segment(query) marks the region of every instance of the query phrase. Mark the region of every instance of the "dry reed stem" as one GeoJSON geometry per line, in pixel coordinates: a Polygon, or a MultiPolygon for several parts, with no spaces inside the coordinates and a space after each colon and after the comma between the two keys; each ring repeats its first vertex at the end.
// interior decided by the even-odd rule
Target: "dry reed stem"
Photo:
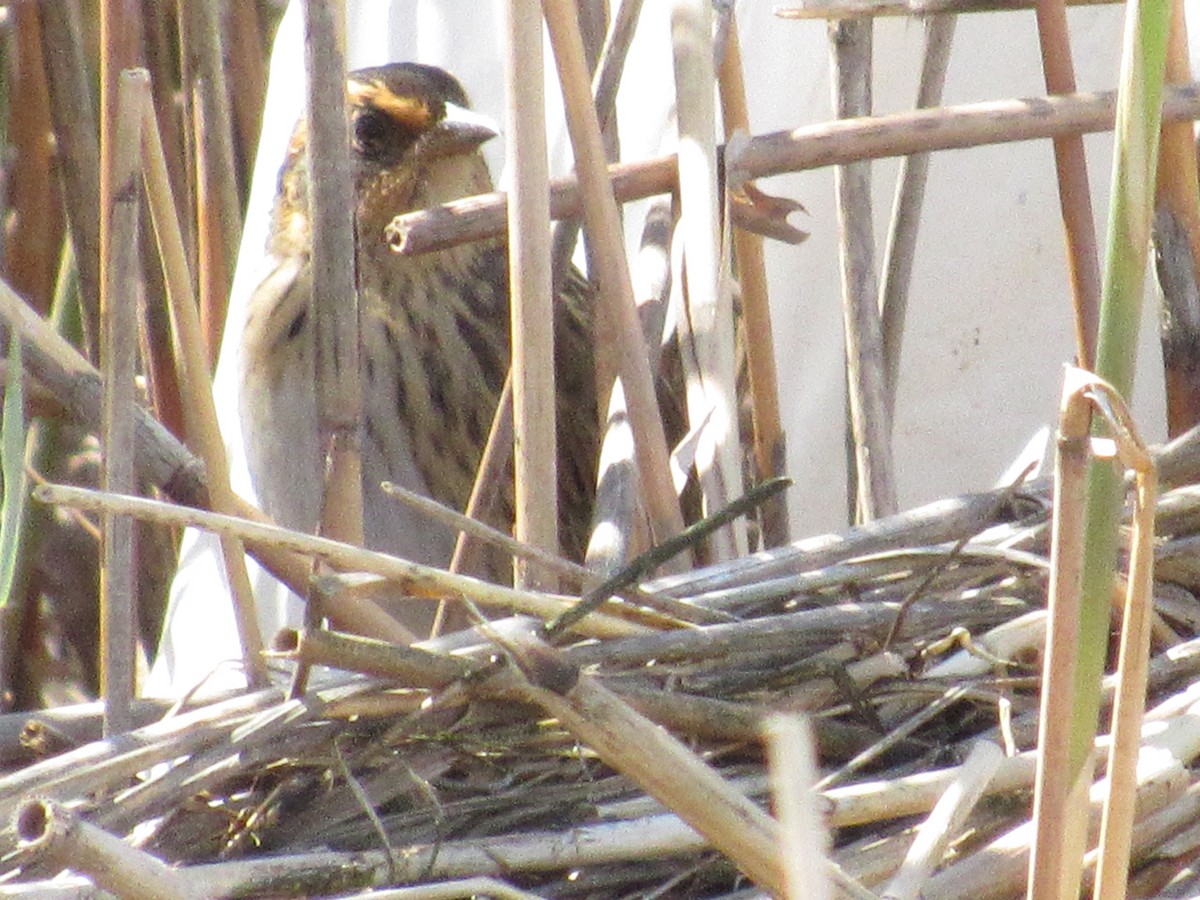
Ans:
{"type": "Polygon", "coordinates": [[[237,255],[242,223],[232,131],[234,125],[221,34],[221,3],[183,3],[179,8],[181,52],[187,56],[185,70],[191,79],[183,88],[191,113],[192,139],[196,164],[197,249],[200,262],[198,279],[202,321],[206,323],[206,343],[211,364],[219,347],[220,324],[223,320],[232,266],[237,255]]]}
{"type": "MultiPolygon", "coordinates": [[[[883,263],[879,298],[888,414],[894,420],[907,307],[930,157],[930,152],[901,157],[883,263]]],[[[915,108],[935,108],[941,104],[957,19],[952,14],[926,17],[924,24],[924,47],[915,108]]]]}
{"type": "MultiPolygon", "coordinates": [[[[488,437],[483,449],[472,488],[463,515],[473,520],[487,522],[499,490],[499,479],[506,477],[505,469],[513,451],[513,420],[512,369],[510,364],[489,430],[488,437]]],[[[481,544],[465,531],[460,531],[448,569],[453,572],[470,572],[474,570],[481,544]]],[[[434,635],[440,631],[445,609],[443,605],[439,610],[433,629],[434,635]]]]}
{"type": "MultiPolygon", "coordinates": [[[[576,602],[573,597],[526,591],[488,583],[322,537],[316,537],[257,522],[135,497],[105,495],[99,492],[62,485],[43,485],[35,490],[35,498],[43,502],[93,510],[107,509],[176,526],[192,526],[217,533],[234,535],[248,543],[270,543],[287,550],[317,558],[339,568],[370,573],[391,579],[408,591],[412,602],[424,602],[444,597],[467,598],[478,604],[511,609],[545,619],[558,615],[576,602]]],[[[645,634],[646,630],[606,615],[591,616],[578,624],[577,632],[594,637],[613,637],[645,634]]]]}
{"type": "Polygon", "coordinates": [[[211,743],[213,731],[229,727],[276,705],[282,698],[280,691],[274,689],[236,696],[167,718],[125,735],[108,737],[27,767],[0,780],[0,818],[8,818],[19,803],[32,793],[40,797],[66,801],[105,785],[126,781],[160,763],[196,752],[211,743]]]}
{"type": "MultiPolygon", "coordinates": [[[[197,151],[194,155],[195,181],[195,195],[194,199],[199,308],[208,369],[215,369],[220,346],[221,325],[217,319],[223,319],[228,293],[230,260],[224,257],[221,246],[222,229],[215,196],[217,179],[212,170],[214,163],[205,149],[212,141],[210,134],[214,127],[204,118],[206,105],[198,98],[194,98],[190,106],[192,112],[191,131],[197,151]]],[[[194,93],[202,93],[205,87],[198,83],[194,93]]]]}
{"type": "Polygon", "coordinates": [[[37,6],[42,25],[43,52],[49,91],[49,107],[53,121],[59,176],[78,270],[83,346],[93,360],[98,357],[99,335],[100,271],[99,224],[100,220],[99,151],[97,121],[90,91],[91,79],[86,68],[80,11],[76,0],[63,1],[37,6]]]}
{"type": "MultiPolygon", "coordinates": [[[[136,321],[135,297],[140,268],[137,254],[140,195],[138,180],[141,116],[138,88],[147,82],[145,70],[122,71],[118,87],[112,158],[116,163],[111,182],[112,206],[104,212],[109,224],[106,289],[101,308],[101,358],[104,368],[101,444],[103,452],[102,486],[114,492],[134,493],[137,488],[133,459],[134,433],[132,410],[135,405],[136,321]]],[[[136,617],[135,606],[137,575],[135,560],[133,519],[108,512],[103,517],[101,588],[101,689],[106,702],[106,733],[126,732],[132,724],[131,704],[136,692],[136,617]]]]}
{"type": "MultiPolygon", "coordinates": [[[[849,426],[855,464],[852,483],[855,489],[851,504],[855,521],[866,522],[893,514],[898,510],[891,442],[891,421],[888,411],[876,269],[869,162],[862,161],[835,166],[843,315],[845,334],[849,426]]],[[[872,23],[847,20],[829,25],[834,113],[838,119],[852,119],[871,115],[871,85],[872,23]]],[[[739,156],[739,164],[744,165],[744,151],[739,156]]]]}
{"type": "MultiPolygon", "coordinates": [[[[142,96],[142,164],[150,210],[164,275],[188,434],[205,462],[210,498],[214,511],[230,514],[235,511],[229,479],[229,468],[213,402],[206,350],[190,273],[167,170],[166,161],[148,83],[142,96]]],[[[267,671],[261,656],[263,646],[242,544],[234,538],[222,538],[220,542],[249,686],[254,689],[268,686],[267,671]]]]}
{"type": "MultiPolygon", "coordinates": [[[[545,120],[542,26],[538,0],[506,0],[505,54],[507,150],[512,171],[508,224],[509,278],[511,308],[515,479],[515,538],[555,554],[559,552],[557,475],[553,283],[548,202],[549,169],[545,120]]],[[[556,579],[518,560],[515,569],[515,581],[520,587],[553,589],[556,579]]]]}
{"type": "Polygon", "coordinates": [[[469,673],[471,663],[459,657],[431,652],[420,648],[349,635],[318,628],[294,629],[284,628],[272,639],[272,654],[278,657],[311,665],[323,665],[361,674],[397,680],[403,686],[440,689],[469,673]]]}
{"type": "MultiPolygon", "coordinates": [[[[1094,367],[1100,303],[1100,268],[1083,140],[1080,135],[1060,135],[1053,140],[1053,144],[1061,210],[1067,246],[1067,258],[1075,318],[1077,364],[1086,369],[1094,367]]],[[[1035,6],[1043,68],[1047,93],[1053,95],[1073,94],[1076,89],[1065,0],[1036,0],[1035,6]]]]}
{"type": "MultiPolygon", "coordinates": [[[[596,493],[590,534],[584,557],[587,568],[594,576],[583,583],[590,587],[612,576],[628,563],[635,554],[638,540],[646,537],[645,519],[639,515],[638,470],[636,460],[636,438],[629,420],[622,381],[609,379],[611,384],[596,471],[596,493]]],[[[608,350],[615,349],[610,342],[608,350]]]]}
{"type": "Polygon", "coordinates": [[[1061,776],[1072,770],[1068,763],[1071,719],[1058,704],[1070,704],[1074,694],[1081,591],[1083,544],[1083,524],[1091,408],[1080,392],[1088,378],[1080,369],[1068,368],[1064,380],[1057,447],[1046,653],[1044,660],[1040,708],[1038,774],[1033,813],[1035,833],[1028,877],[1028,889],[1033,896],[1052,898],[1068,896],[1066,885],[1079,885],[1077,865],[1084,851],[1086,795],[1090,782],[1091,766],[1084,764],[1073,782],[1061,776]]]}
{"type": "Polygon", "coordinates": [[[1112,740],[1108,761],[1109,792],[1104,805],[1094,897],[1098,900],[1124,900],[1127,888],[1137,786],[1137,767],[1146,694],[1153,597],[1155,522],[1157,475],[1154,462],[1134,426],[1133,420],[1119,395],[1104,385],[1098,385],[1110,410],[1109,417],[1118,442],[1118,453],[1124,465],[1135,473],[1135,504],[1131,549],[1118,664],[1118,689],[1113,711],[1112,740]]]}
{"type": "MultiPolygon", "coordinates": [[[[461,655],[463,648],[458,648],[453,656],[422,649],[366,639],[320,629],[283,629],[272,642],[274,657],[305,664],[329,666],[357,673],[396,681],[398,686],[444,691],[471,673],[477,666],[461,655]]],[[[755,741],[760,737],[763,709],[756,705],[730,702],[694,695],[628,685],[619,685],[613,690],[631,707],[655,723],[695,738],[725,741],[755,741]]],[[[476,649],[484,650],[488,645],[480,643],[476,649]]]]}
{"type": "Polygon", "coordinates": [[[363,539],[360,436],[364,407],[360,361],[359,310],[355,265],[355,201],[346,116],[346,71],[338,36],[343,22],[338,0],[305,0],[305,62],[308,78],[306,97],[307,134],[306,155],[309,174],[309,220],[312,224],[311,255],[317,414],[320,451],[325,473],[319,532],[348,543],[361,544],[363,539]]]}
{"type": "Polygon", "coordinates": [[[385,494],[420,512],[431,519],[467,535],[485,544],[501,548],[510,555],[535,563],[551,575],[564,578],[578,585],[592,575],[586,568],[576,563],[514,538],[502,531],[454,510],[430,498],[391,482],[383,482],[380,487],[385,494]]]}
{"type": "MultiPolygon", "coordinates": [[[[1191,123],[1162,123],[1157,175],[1154,235],[1158,281],[1162,294],[1161,337],[1166,391],[1168,435],[1175,436],[1200,422],[1200,382],[1196,357],[1200,339],[1200,180],[1197,173],[1197,156],[1191,123]]],[[[1187,83],[1191,79],[1187,29],[1182,2],[1172,2],[1164,80],[1169,84],[1187,83]]]]}
{"type": "Polygon", "coordinates": [[[146,17],[142,46],[146,67],[149,71],[160,136],[165,149],[172,188],[177,205],[176,216],[186,228],[185,242],[190,254],[195,251],[195,207],[192,194],[194,160],[191,146],[185,141],[183,118],[189,99],[180,92],[180,83],[191,83],[188,71],[190,56],[179,53],[179,10],[173,6],[157,4],[143,6],[146,17]]]}
{"type": "MultiPolygon", "coordinates": [[[[1114,91],[982,102],[825,123],[752,137],[726,165],[737,168],[744,177],[757,178],[862,160],[1111,130],[1116,106],[1114,91]]],[[[506,195],[495,192],[396,217],[389,227],[393,247],[402,253],[419,254],[504,233],[506,195]]],[[[677,158],[672,154],[608,167],[612,194],[619,203],[676,190],[677,158]]],[[[1163,119],[1171,121],[1200,119],[1200,85],[1192,84],[1164,89],[1163,119]]],[[[551,182],[551,216],[556,219],[577,217],[581,211],[578,180],[568,177],[551,182]]]]}
{"type": "MultiPolygon", "coordinates": [[[[585,552],[585,563],[599,581],[613,574],[629,561],[639,547],[646,546],[648,530],[641,509],[635,438],[629,419],[623,386],[618,383],[620,327],[611,314],[615,312],[606,305],[597,310],[593,328],[594,363],[598,385],[613,385],[602,424],[602,437],[598,463],[592,534],[585,552]]],[[[621,0],[603,37],[591,80],[595,111],[609,161],[617,157],[616,123],[612,117],[617,90],[642,7],[642,0],[621,0]]],[[[561,278],[580,229],[577,220],[562,220],[555,224],[554,237],[556,276],[561,278]]],[[[647,331],[643,314],[646,298],[637,279],[636,266],[631,265],[631,284],[642,325],[652,372],[658,371],[657,358],[661,329],[647,331]]],[[[591,44],[584,46],[591,62],[591,44]]],[[[654,213],[647,212],[647,222],[654,213]]]]}
{"type": "MultiPolygon", "coordinates": [[[[781,420],[774,343],[762,237],[745,229],[733,228],[731,236],[736,263],[744,327],[743,342],[746,354],[753,423],[753,450],[757,475],[760,480],[783,475],[786,467],[786,437],[781,420]]],[[[718,73],[718,82],[726,141],[738,132],[749,133],[750,125],[742,60],[736,17],[730,15],[727,38],[718,73]]],[[[763,505],[760,512],[764,545],[771,548],[789,541],[788,507],[785,496],[780,495],[763,505]]],[[[731,179],[727,178],[727,190],[735,189],[731,179]]]]}
{"type": "Polygon", "coordinates": [[[231,95],[233,119],[236,124],[237,157],[245,168],[254,158],[258,141],[267,81],[267,65],[265,55],[265,44],[259,10],[255,4],[234,3],[227,6],[224,32],[229,44],[230,80],[239,87],[231,95]]]}
{"type": "Polygon", "coordinates": [[[372,890],[364,893],[346,896],[343,900],[461,900],[465,898],[481,896],[493,897],[497,900],[541,900],[537,895],[518,889],[495,878],[478,877],[422,885],[417,887],[372,890]]]}
{"type": "Polygon", "coordinates": [[[6,141],[13,156],[7,177],[10,186],[7,193],[8,235],[3,252],[4,271],[9,281],[45,311],[50,308],[60,248],[65,234],[60,182],[55,178],[56,157],[52,142],[46,139],[52,132],[47,79],[38,6],[23,4],[13,8],[10,34],[14,58],[8,88],[9,102],[6,141]]]}
{"type": "Polygon", "coordinates": [[[605,149],[593,102],[580,33],[572,5],[562,0],[544,0],[543,11],[550,34],[562,88],[568,126],[577,167],[586,233],[599,284],[598,302],[604,309],[603,315],[620,329],[617,341],[619,371],[635,437],[635,449],[645,505],[656,539],[661,542],[683,531],[683,518],[671,483],[666,440],[636,309],[618,209],[607,181],[605,149]]]}
{"type": "MultiPolygon", "coordinates": [[[[928,16],[946,14],[1027,10],[1035,7],[1036,0],[803,0],[800,7],[776,8],[776,15],[785,19],[840,19],[885,16],[928,16]]],[[[1068,6],[1096,6],[1117,2],[1117,0],[1066,0],[1068,6]]]]}
{"type": "Polygon", "coordinates": [[[955,779],[926,819],[919,827],[917,834],[901,866],[882,891],[883,900],[917,900],[921,895],[921,887],[935,868],[939,865],[948,846],[962,828],[975,805],[982,796],[1004,758],[1002,751],[996,744],[984,740],[975,744],[967,758],[959,768],[955,779]]]}
{"type": "Polygon", "coordinates": [[[86,874],[102,889],[116,896],[133,900],[181,900],[200,896],[189,888],[186,878],[153,856],[130,846],[117,837],[85,821],[61,804],[50,800],[34,799],[26,802],[16,812],[13,825],[20,842],[19,849],[28,858],[86,874]]]}
{"type": "MultiPolygon", "coordinates": [[[[923,895],[929,900],[944,900],[951,897],[984,900],[1012,896],[1025,884],[1026,864],[1035,831],[1032,823],[1026,822],[997,837],[986,846],[941,871],[926,883],[923,895]]],[[[1200,710],[1193,695],[1183,714],[1174,716],[1159,730],[1145,736],[1141,743],[1138,762],[1137,814],[1142,818],[1166,807],[1180,796],[1192,781],[1188,769],[1200,753],[1200,733],[1194,717],[1200,710]]],[[[1089,785],[1084,798],[1084,817],[1085,832],[1081,840],[1094,839],[1099,828],[1100,808],[1109,791],[1107,778],[1089,785]]],[[[1090,781],[1091,766],[1084,780],[1090,781]]]]}
{"type": "Polygon", "coordinates": [[[779,852],[786,882],[786,899],[791,900],[829,900],[833,896],[825,864],[829,848],[829,838],[822,820],[818,796],[814,790],[817,772],[817,754],[809,721],[798,715],[773,714],[764,724],[775,815],[779,822],[779,852]]]}
{"type": "Polygon", "coordinates": [[[783,871],[777,855],[778,837],[776,822],[670,734],[636,712],[592,677],[565,661],[558,652],[534,638],[523,636],[505,644],[523,677],[511,669],[494,678],[494,687],[504,695],[512,695],[537,704],[582,742],[592,748],[609,765],[626,776],[686,821],[760,886],[779,895],[784,889],[783,871]]]}
{"type": "MultiPolygon", "coordinates": [[[[699,432],[694,463],[702,494],[703,514],[707,517],[741,495],[742,474],[737,429],[734,323],[731,284],[726,275],[729,262],[723,255],[715,130],[712,12],[709,0],[674,0],[671,10],[671,29],[678,128],[678,165],[680,216],[675,238],[682,241],[684,277],[679,280],[685,313],[680,316],[680,337],[686,381],[688,427],[699,432]]],[[[745,522],[738,521],[732,528],[715,532],[708,541],[709,552],[716,561],[746,554],[745,522]]]]}

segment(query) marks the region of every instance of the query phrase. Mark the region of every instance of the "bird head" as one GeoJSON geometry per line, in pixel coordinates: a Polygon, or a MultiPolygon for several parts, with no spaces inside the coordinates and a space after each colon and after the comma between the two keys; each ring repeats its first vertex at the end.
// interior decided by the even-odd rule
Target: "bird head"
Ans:
{"type": "MultiPolygon", "coordinates": [[[[378,232],[382,243],[382,229],[395,215],[492,190],[492,181],[479,147],[498,134],[486,118],[472,111],[465,91],[455,78],[438,67],[413,63],[394,63],[351,72],[347,79],[349,132],[360,235],[378,232]]],[[[307,203],[306,127],[302,121],[295,130],[280,178],[273,240],[290,247],[308,240],[307,203]]]]}

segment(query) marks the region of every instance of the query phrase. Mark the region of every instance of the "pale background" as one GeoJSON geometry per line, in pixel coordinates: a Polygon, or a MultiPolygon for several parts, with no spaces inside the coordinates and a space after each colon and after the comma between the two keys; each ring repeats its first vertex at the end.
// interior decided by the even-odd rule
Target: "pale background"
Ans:
{"type": "MultiPolygon", "coordinates": [[[[1046,141],[940,153],[932,160],[911,293],[894,438],[901,507],[992,485],[1039,429],[1052,423],[1058,403],[1062,364],[1072,357],[1072,330],[1051,146],[1046,141]]],[[[788,435],[793,537],[845,527],[844,376],[836,227],[831,170],[767,179],[763,189],[801,201],[810,213],[792,220],[812,234],[800,247],[769,244],[767,253],[782,403],[788,435]]],[[[349,0],[349,67],[408,59],[443,65],[462,80],[478,109],[503,123],[502,4],[497,0],[349,0]]],[[[236,345],[246,298],[261,275],[267,212],[286,138],[304,103],[300,7],[293,1],[279,30],[252,195],[216,384],[221,421],[231,452],[235,488],[251,496],[240,447],[235,395],[236,345]]],[[[770,1],[737,3],[754,133],[825,121],[832,117],[825,24],[779,20],[770,1]]],[[[232,614],[211,540],[188,534],[168,613],[168,629],[147,690],[178,695],[207,677],[209,690],[241,682],[235,667],[220,664],[238,657],[232,614]]],[[[960,16],[944,100],[945,104],[1044,94],[1034,16],[1032,12],[960,16]]],[[[671,59],[666,21],[670,3],[646,2],[618,101],[623,159],[633,160],[668,150],[673,136],[671,59]]],[[[880,114],[912,108],[924,31],[919,23],[887,18],[875,28],[875,108],[880,114]]],[[[1074,9],[1069,16],[1080,90],[1112,89],[1117,82],[1122,6],[1074,9]]],[[[1164,436],[1161,370],[1152,293],[1147,304],[1134,409],[1148,439],[1164,436]]],[[[1107,211],[1111,136],[1099,135],[1086,139],[1100,245],[1107,211]]],[[[259,576],[260,619],[266,638],[286,622],[299,622],[299,604],[259,576]]],[[[882,257],[897,165],[887,160],[874,166],[878,259],[882,257]]],[[[556,84],[546,89],[555,171],[568,170],[569,155],[556,84]]],[[[489,147],[494,169],[502,168],[503,139],[489,147]]],[[[627,218],[631,235],[641,229],[636,205],[627,218]]],[[[546,71],[554,69],[547,45],[546,71]]]]}

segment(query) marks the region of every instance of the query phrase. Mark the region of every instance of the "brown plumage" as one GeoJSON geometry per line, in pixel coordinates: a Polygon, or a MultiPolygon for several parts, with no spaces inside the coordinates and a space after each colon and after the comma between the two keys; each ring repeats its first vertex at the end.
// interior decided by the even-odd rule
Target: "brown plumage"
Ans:
{"type": "MultiPolygon", "coordinates": [[[[414,257],[400,256],[388,248],[383,229],[395,215],[493,189],[479,146],[495,133],[459,114],[469,103],[459,83],[439,68],[412,64],[394,64],[351,73],[348,84],[355,176],[358,272],[366,411],[364,441],[364,522],[367,544],[421,561],[443,565],[448,559],[453,536],[380,494],[378,482],[387,479],[427,494],[458,510],[464,508],[509,363],[509,308],[505,241],[496,239],[414,257]]],[[[251,474],[265,509],[283,524],[310,531],[317,523],[320,489],[312,347],[310,247],[303,124],[297,129],[281,172],[268,249],[276,266],[253,295],[242,344],[241,412],[251,474]]],[[[591,303],[577,276],[557,303],[556,322],[561,514],[564,546],[572,556],[582,553],[591,508],[597,444],[597,418],[591,354],[591,303]]],[[[502,499],[503,515],[511,516],[511,485],[502,499]]]]}

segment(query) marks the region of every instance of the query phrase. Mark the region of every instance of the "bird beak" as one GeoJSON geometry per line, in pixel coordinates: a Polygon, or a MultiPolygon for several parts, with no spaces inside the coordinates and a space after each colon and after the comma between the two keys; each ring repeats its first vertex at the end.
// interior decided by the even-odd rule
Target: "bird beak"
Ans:
{"type": "Polygon", "coordinates": [[[498,135],[499,131],[494,122],[488,117],[452,103],[446,103],[444,117],[436,130],[438,147],[444,152],[448,153],[472,151],[498,135]]]}

